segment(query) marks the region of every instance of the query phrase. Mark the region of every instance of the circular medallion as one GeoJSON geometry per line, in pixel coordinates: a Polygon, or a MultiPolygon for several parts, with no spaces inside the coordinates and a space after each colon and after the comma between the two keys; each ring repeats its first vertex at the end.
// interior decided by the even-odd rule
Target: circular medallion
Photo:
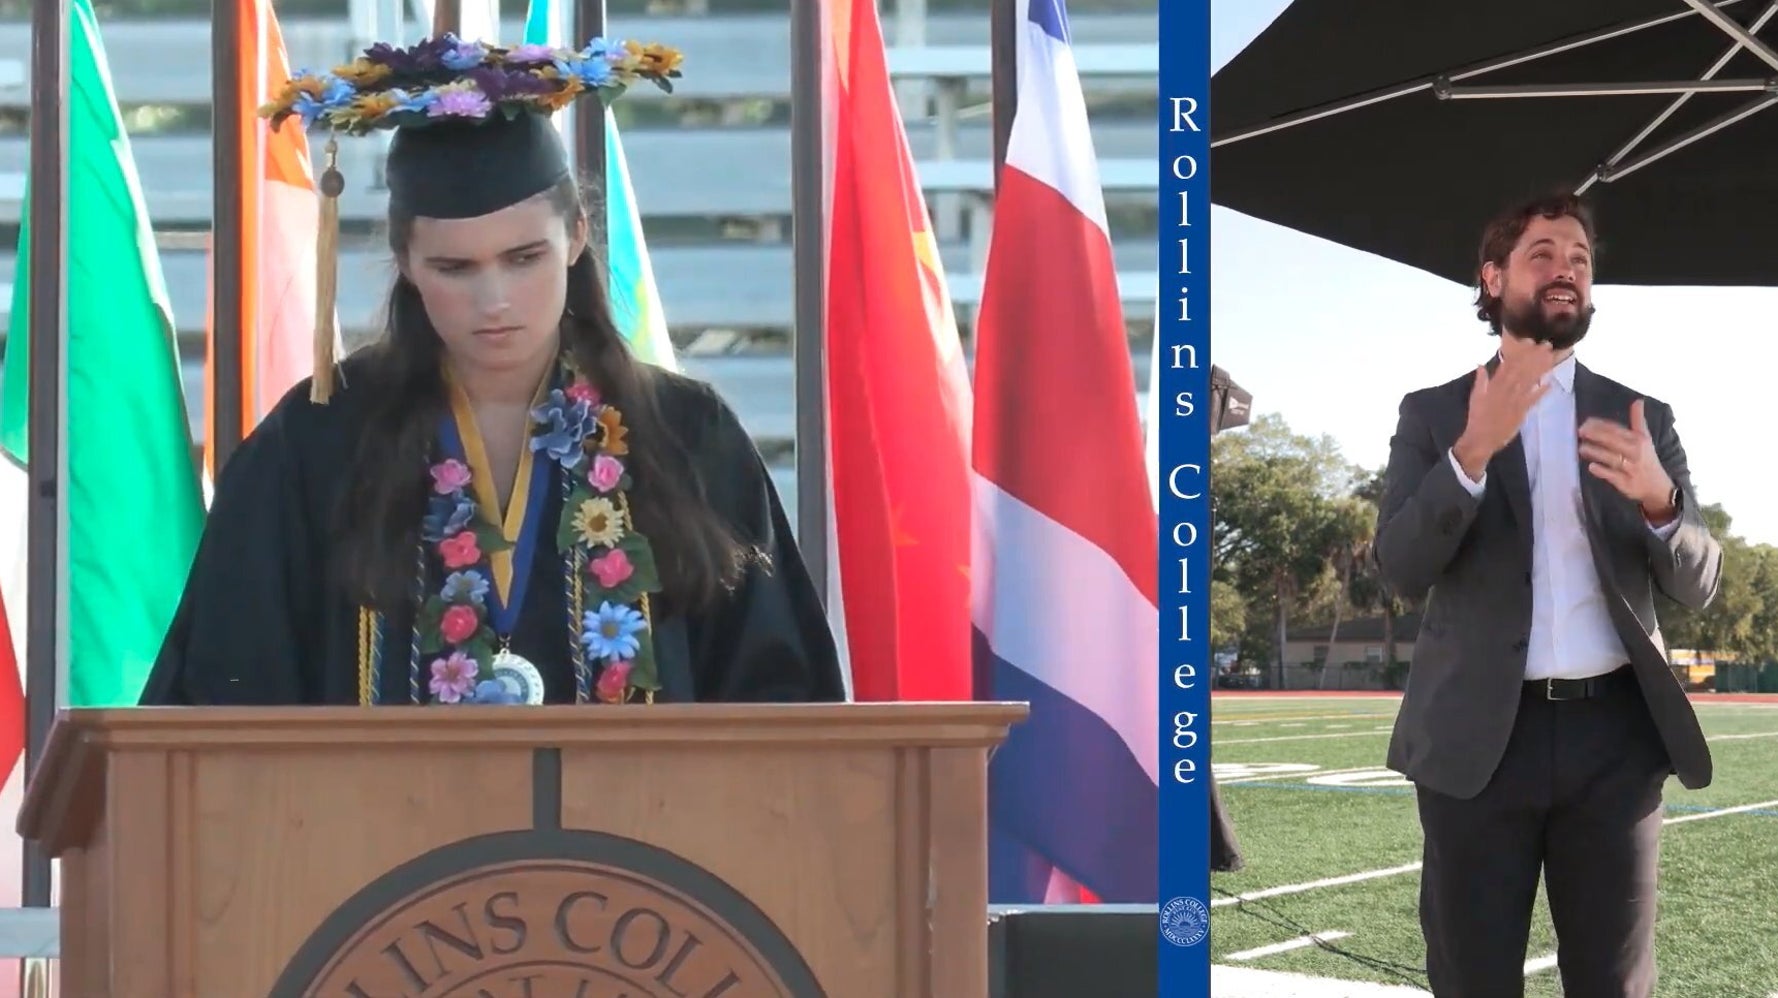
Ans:
{"type": "Polygon", "coordinates": [[[543,678],[537,667],[528,660],[509,651],[501,650],[494,655],[491,665],[494,675],[493,681],[500,684],[507,698],[502,702],[533,705],[544,704],[545,694],[543,678]]]}
{"type": "Polygon", "coordinates": [[[627,839],[592,832],[541,830],[488,836],[453,844],[399,867],[362,890],[328,918],[298,951],[271,994],[277,998],[397,995],[430,998],[825,998],[806,964],[785,937],[752,903],[712,874],[670,853],[627,839]]]}
{"type": "Polygon", "coordinates": [[[1195,897],[1175,897],[1159,910],[1161,936],[1176,947],[1194,947],[1208,937],[1210,922],[1209,909],[1195,897]]]}

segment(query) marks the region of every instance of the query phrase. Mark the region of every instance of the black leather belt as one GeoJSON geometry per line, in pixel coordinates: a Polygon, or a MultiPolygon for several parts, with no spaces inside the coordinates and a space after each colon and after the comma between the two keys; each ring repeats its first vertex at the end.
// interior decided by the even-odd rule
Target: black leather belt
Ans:
{"type": "Polygon", "coordinates": [[[1579,700],[1600,697],[1635,679],[1631,667],[1626,665],[1610,673],[1597,676],[1577,679],[1555,678],[1526,681],[1526,692],[1540,699],[1555,701],[1579,700]]]}

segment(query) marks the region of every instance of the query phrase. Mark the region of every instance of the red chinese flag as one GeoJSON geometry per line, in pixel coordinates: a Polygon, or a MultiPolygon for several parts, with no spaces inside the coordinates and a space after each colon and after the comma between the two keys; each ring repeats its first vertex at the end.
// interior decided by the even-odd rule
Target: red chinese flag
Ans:
{"type": "Polygon", "coordinates": [[[831,0],[824,6],[823,108],[827,182],[826,395],[832,516],[832,556],[856,701],[972,700],[969,579],[971,512],[969,457],[971,407],[967,371],[933,234],[891,85],[877,10],[870,0],[831,0]]]}
{"type": "MultiPolygon", "coordinates": [[[[24,748],[26,719],[24,693],[19,664],[4,605],[4,595],[0,593],[0,773],[10,775],[24,748]]],[[[0,775],[0,783],[6,778],[0,775]]]]}

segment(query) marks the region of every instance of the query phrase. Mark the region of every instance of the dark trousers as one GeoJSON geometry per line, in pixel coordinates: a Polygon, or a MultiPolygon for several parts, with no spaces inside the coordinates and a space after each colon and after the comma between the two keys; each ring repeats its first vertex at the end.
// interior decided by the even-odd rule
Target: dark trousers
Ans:
{"type": "Polygon", "coordinates": [[[1662,791],[1671,766],[1633,675],[1627,667],[1596,684],[1602,689],[1584,698],[1552,702],[1543,683],[1526,683],[1505,755],[1490,783],[1473,799],[1456,799],[1419,787],[1418,800],[1424,843],[1420,906],[1430,984],[1437,998],[1518,998],[1523,994],[1529,927],[1541,872],[1558,941],[1558,968],[1567,998],[1649,998],[1655,985],[1654,935],[1662,791]]]}
{"type": "Polygon", "coordinates": [[[1210,840],[1210,869],[1215,872],[1232,872],[1241,870],[1245,865],[1233,825],[1222,801],[1218,784],[1213,775],[1210,780],[1210,805],[1211,817],[1210,840]]]}

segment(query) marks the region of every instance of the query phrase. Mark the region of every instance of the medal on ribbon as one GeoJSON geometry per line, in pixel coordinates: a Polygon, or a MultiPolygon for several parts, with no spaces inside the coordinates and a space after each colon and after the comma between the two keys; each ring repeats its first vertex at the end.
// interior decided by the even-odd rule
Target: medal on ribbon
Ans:
{"type": "Polygon", "coordinates": [[[528,660],[504,649],[494,655],[491,665],[493,678],[478,684],[476,702],[495,702],[540,705],[544,702],[545,694],[543,678],[536,666],[528,660]],[[490,683],[499,686],[499,690],[487,689],[488,699],[481,698],[482,688],[490,683]]]}

